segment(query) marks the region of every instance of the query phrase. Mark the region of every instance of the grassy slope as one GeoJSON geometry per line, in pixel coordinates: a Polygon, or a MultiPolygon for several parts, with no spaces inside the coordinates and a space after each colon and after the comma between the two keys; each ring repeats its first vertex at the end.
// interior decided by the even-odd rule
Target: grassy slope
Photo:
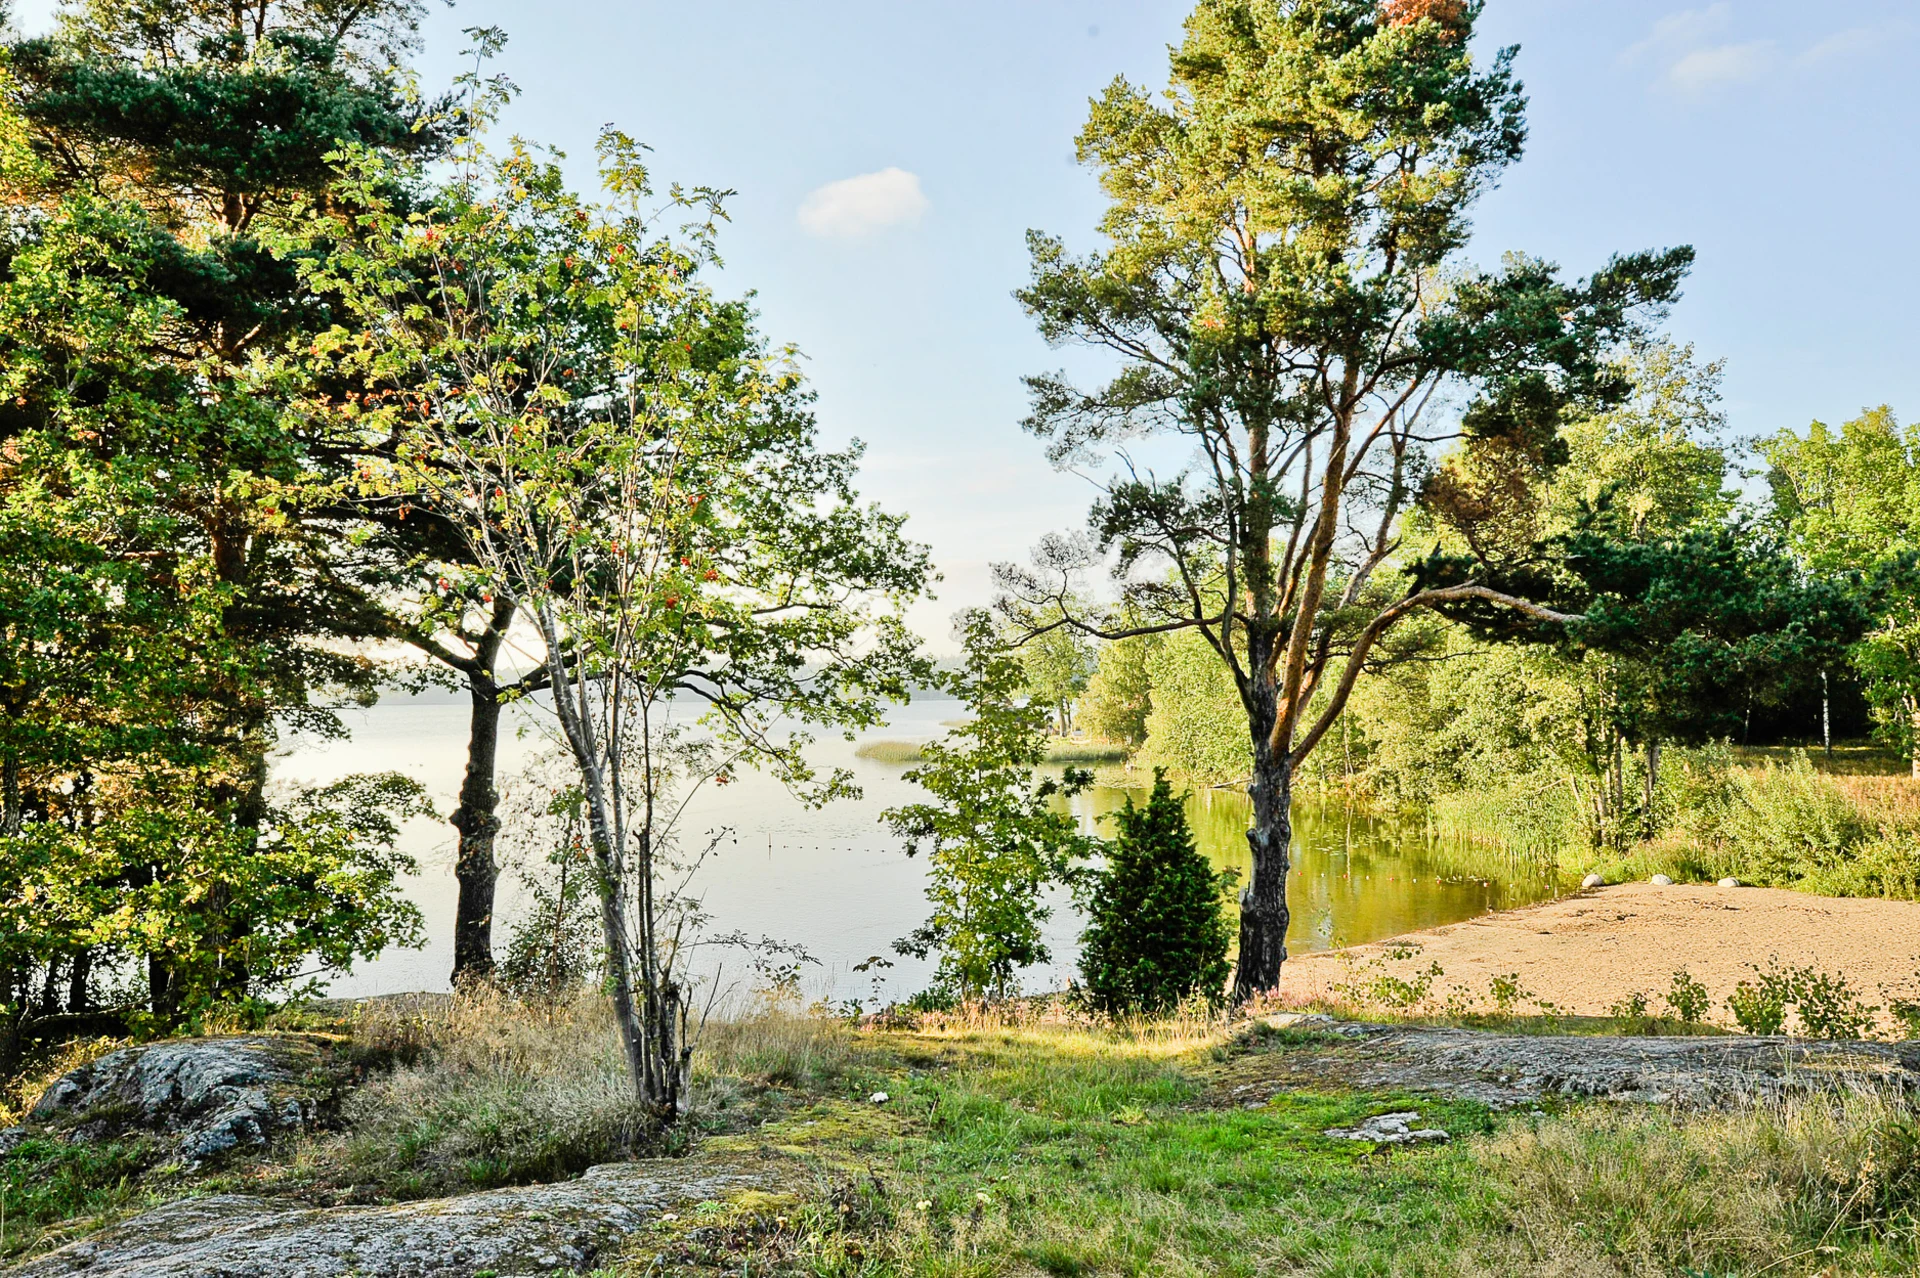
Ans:
{"type": "MultiPolygon", "coordinates": [[[[1555,1113],[1497,1115],[1476,1104],[1337,1087],[1282,1089],[1272,1102],[1244,1102],[1236,1084],[1284,1076],[1290,1054],[1325,1043],[1293,1032],[1225,1035],[1213,1024],[1171,1023],[1116,1030],[956,1020],[915,1030],[851,1032],[844,1023],[779,1010],[713,1028],[699,1056],[699,1107],[677,1143],[702,1132],[695,1157],[746,1162],[792,1188],[688,1208],[646,1234],[603,1278],[673,1273],[853,1275],[1391,1275],[1545,1274],[1842,1276],[1920,1272],[1920,1125],[1911,1111],[1871,1098],[1704,1118],[1600,1103],[1555,1113]],[[1405,1108],[1456,1135],[1450,1146],[1381,1153],[1321,1131],[1405,1108]]],[[[542,1014],[493,1001],[453,1010],[424,1026],[356,1025],[354,1035],[412,1062],[369,1080],[346,1109],[355,1125],[192,1179],[147,1169],[153,1151],[27,1143],[0,1160],[11,1253],[41,1249],[111,1217],[181,1192],[258,1191],[324,1202],[410,1197],[555,1175],[612,1154],[604,1142],[632,1120],[603,1011],[588,1001],[542,1014]],[[418,1050],[391,1052],[398,1036],[418,1050]]]]}
{"type": "Polygon", "coordinates": [[[1271,1103],[1243,1109],[1221,1084],[1233,1063],[1302,1043],[1283,1035],[1208,1047],[1054,1029],[864,1034],[838,1097],[764,1129],[755,1139],[812,1167],[815,1191],[748,1224],[719,1228],[691,1223],[615,1273],[631,1278],[668,1259],[695,1271],[850,1275],[1179,1274],[1454,1275],[1477,1274],[1909,1274],[1919,1260],[1920,1133],[1911,1114],[1876,1102],[1689,1120],[1662,1111],[1594,1106],[1568,1114],[1499,1116],[1473,1104],[1368,1092],[1284,1092],[1271,1103]],[[1403,1108],[1461,1137],[1451,1146],[1381,1154],[1321,1131],[1403,1108]],[[890,1093],[885,1108],[858,1099],[869,1088],[890,1093]]]}

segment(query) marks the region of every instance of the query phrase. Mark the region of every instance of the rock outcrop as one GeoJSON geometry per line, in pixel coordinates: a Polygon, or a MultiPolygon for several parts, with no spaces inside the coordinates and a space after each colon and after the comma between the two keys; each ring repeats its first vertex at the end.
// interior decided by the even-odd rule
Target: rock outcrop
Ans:
{"type": "Polygon", "coordinates": [[[236,1147],[264,1144],[275,1133],[301,1127],[316,1117],[315,1079],[327,1073],[327,1056],[318,1042],[301,1037],[235,1036],[171,1041],[115,1051],[60,1078],[45,1091],[31,1111],[30,1122],[61,1132],[74,1142],[85,1142],[139,1130],[178,1136],[178,1156],[191,1166],[236,1147]]]}
{"type": "Polygon", "coordinates": [[[1875,1089],[1920,1096],[1920,1043],[1832,1042],[1757,1036],[1536,1036],[1434,1027],[1337,1022],[1320,1016],[1274,1017],[1280,1028],[1326,1035],[1324,1046],[1294,1044],[1283,1051],[1257,1053],[1229,1071],[1233,1078],[1265,1074],[1264,1080],[1231,1089],[1235,1097],[1266,1094],[1311,1080],[1362,1088],[1436,1093],[1474,1099],[1502,1109],[1552,1096],[1597,1098],[1704,1108],[1781,1100],[1793,1096],[1844,1088],[1875,1089]]]}
{"type": "Polygon", "coordinates": [[[673,1207],[719,1198],[755,1186],[749,1174],[705,1166],[696,1160],[658,1160],[593,1168],[576,1180],[390,1206],[330,1208],[302,1207],[259,1197],[226,1195],[181,1199],[109,1228],[12,1271],[16,1278],[417,1278],[471,1278],[478,1273],[513,1278],[587,1272],[605,1261],[625,1238],[652,1224],[673,1207]]]}

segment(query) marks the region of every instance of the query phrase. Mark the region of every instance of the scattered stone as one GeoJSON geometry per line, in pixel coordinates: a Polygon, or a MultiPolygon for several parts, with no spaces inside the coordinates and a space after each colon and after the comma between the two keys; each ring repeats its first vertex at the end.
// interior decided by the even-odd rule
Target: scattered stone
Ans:
{"type": "Polygon", "coordinates": [[[1584,890],[1604,886],[1605,881],[1603,877],[1597,873],[1589,873],[1582,881],[1581,885],[1584,890]]]}
{"type": "Polygon", "coordinates": [[[597,1166],[577,1180],[380,1207],[312,1208],[255,1196],[225,1195],[182,1199],[113,1226],[9,1272],[18,1278],[335,1278],[468,1278],[483,1273],[512,1278],[587,1272],[634,1232],[669,1217],[666,1208],[759,1186],[753,1177],[703,1166],[694,1159],[597,1166]]]}
{"type": "Polygon", "coordinates": [[[1323,1134],[1331,1138],[1364,1141],[1387,1145],[1444,1142],[1451,1139],[1446,1131],[1435,1128],[1414,1129],[1411,1125],[1420,1119],[1419,1112],[1402,1112],[1371,1117],[1355,1128],[1326,1128],[1323,1134]]]}
{"type": "Polygon", "coordinates": [[[90,1143],[133,1130],[179,1134],[178,1154],[190,1167],[240,1145],[262,1145],[274,1134],[303,1126],[315,1118],[316,1100],[310,1080],[325,1069],[326,1058],[316,1041],[296,1037],[242,1036],[179,1040],[119,1050],[64,1075],[47,1088],[29,1113],[30,1122],[60,1130],[74,1143],[90,1143]]]}
{"type": "Polygon", "coordinates": [[[1738,878],[1728,877],[1717,880],[1717,886],[1723,888],[1736,888],[1742,886],[1738,878]]]}
{"type": "Polygon", "coordinates": [[[1664,874],[1656,874],[1648,881],[1654,886],[1666,887],[1667,886],[1673,886],[1674,881],[1671,877],[1664,874]]]}
{"type": "Polygon", "coordinates": [[[0,1131],[0,1154],[10,1153],[31,1135],[30,1130],[22,1126],[13,1126],[0,1131]]]}
{"type": "Polygon", "coordinates": [[[881,1091],[875,1091],[869,1098],[870,1103],[878,1105],[889,1103],[890,1098],[889,1092],[881,1091]]]}

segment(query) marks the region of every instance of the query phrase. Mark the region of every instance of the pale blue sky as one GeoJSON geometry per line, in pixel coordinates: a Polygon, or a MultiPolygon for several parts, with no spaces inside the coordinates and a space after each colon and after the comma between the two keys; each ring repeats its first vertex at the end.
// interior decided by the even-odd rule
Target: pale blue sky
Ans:
{"type": "MultiPolygon", "coordinates": [[[[828,437],[869,441],[868,494],[910,514],[948,575],[938,603],[919,614],[928,637],[944,642],[948,611],[985,598],[987,561],[1020,556],[1046,531],[1078,524],[1088,493],[1084,481],[1050,473],[1037,443],[1021,433],[1021,374],[1057,366],[1008,295],[1025,277],[1024,230],[1039,226],[1089,248],[1100,204],[1092,176],[1070,160],[1087,99],[1118,72],[1157,88],[1188,4],[1169,0],[974,0],[966,4],[768,0],[697,3],[469,0],[432,18],[423,70],[430,85],[454,74],[463,26],[501,25],[512,39],[498,66],[523,88],[507,126],[587,160],[596,128],[611,121],[652,145],[660,178],[735,188],[725,245],[729,287],[757,289],[767,333],[804,349],[828,437]],[[880,179],[808,201],[821,186],[872,173],[880,179]]],[[[1920,6],[1909,0],[1731,0],[1688,7],[1645,0],[1489,0],[1480,47],[1515,43],[1531,102],[1529,155],[1483,203],[1474,253],[1484,262],[1519,248],[1584,274],[1613,251],[1692,242],[1700,261],[1669,329],[1708,358],[1725,358],[1730,428],[1742,437],[1844,417],[1880,401],[1920,414],[1912,309],[1920,292],[1915,200],[1920,107],[1910,70],[1920,49],[1920,6]]],[[[22,25],[43,22],[48,0],[23,0],[22,25]]]]}

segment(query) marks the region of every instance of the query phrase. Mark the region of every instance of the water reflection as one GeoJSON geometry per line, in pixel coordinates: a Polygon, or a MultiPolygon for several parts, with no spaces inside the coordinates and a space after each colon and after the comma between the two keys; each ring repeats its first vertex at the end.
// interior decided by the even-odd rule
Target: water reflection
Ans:
{"type": "MultiPolygon", "coordinates": [[[[1555,894],[1555,876],[1540,860],[1435,837],[1420,820],[1373,816],[1344,805],[1297,798],[1294,809],[1294,849],[1287,897],[1292,916],[1287,945],[1295,953],[1343,947],[1464,920],[1485,912],[1542,901],[1555,894]]],[[[1207,790],[1187,796],[1187,812],[1200,848],[1218,868],[1234,870],[1244,882],[1252,867],[1245,834],[1251,818],[1251,801],[1238,790],[1207,790]]],[[[1111,837],[1115,822],[1105,818],[1130,796],[1143,803],[1147,791],[1103,786],[1073,800],[1073,809],[1086,828],[1111,837]]]]}
{"type": "MultiPolygon", "coordinates": [[[[925,918],[925,859],[909,859],[880,819],[883,809],[925,797],[902,777],[906,766],[857,757],[855,744],[828,736],[811,752],[817,766],[850,768],[865,796],[810,810],[768,776],[748,771],[724,789],[705,789],[688,808],[689,838],[722,840],[697,883],[705,906],[722,929],[799,943],[821,960],[808,978],[821,994],[906,997],[926,986],[933,965],[893,953],[892,944],[925,918]],[[881,989],[854,968],[877,954],[891,962],[881,989]]],[[[1552,895],[1549,876],[1525,862],[1433,840],[1418,821],[1395,822],[1348,813],[1338,806],[1296,804],[1296,852],[1289,897],[1294,914],[1288,945],[1296,952],[1343,946],[1451,922],[1552,895]]],[[[280,780],[324,783],[355,771],[403,770],[427,787],[444,813],[453,803],[464,758],[467,708],[460,700],[396,699],[346,716],[353,735],[343,740],[301,741],[275,765],[280,780]]],[[[334,992],[346,995],[447,988],[455,899],[452,832],[442,821],[409,821],[401,845],[421,862],[405,889],[425,915],[427,945],[420,950],[393,950],[335,982],[334,992]]],[[[1217,865],[1246,873],[1249,802],[1240,791],[1207,791],[1188,800],[1199,844],[1217,865]]],[[[1054,961],[1025,974],[1028,989],[1058,988],[1077,976],[1077,938],[1082,923],[1066,891],[1048,895],[1055,911],[1044,932],[1054,961]]],[[[880,737],[923,741],[941,735],[960,707],[931,699],[900,709],[880,737]]],[[[502,750],[501,776],[510,788],[523,761],[543,744],[544,721],[516,706],[502,750]]],[[[1127,789],[1106,786],[1074,800],[1074,810],[1093,829],[1111,836],[1113,823],[1094,819],[1120,806],[1127,789]]],[[[502,881],[495,943],[504,944],[523,908],[518,880],[510,871],[502,881]]]]}

